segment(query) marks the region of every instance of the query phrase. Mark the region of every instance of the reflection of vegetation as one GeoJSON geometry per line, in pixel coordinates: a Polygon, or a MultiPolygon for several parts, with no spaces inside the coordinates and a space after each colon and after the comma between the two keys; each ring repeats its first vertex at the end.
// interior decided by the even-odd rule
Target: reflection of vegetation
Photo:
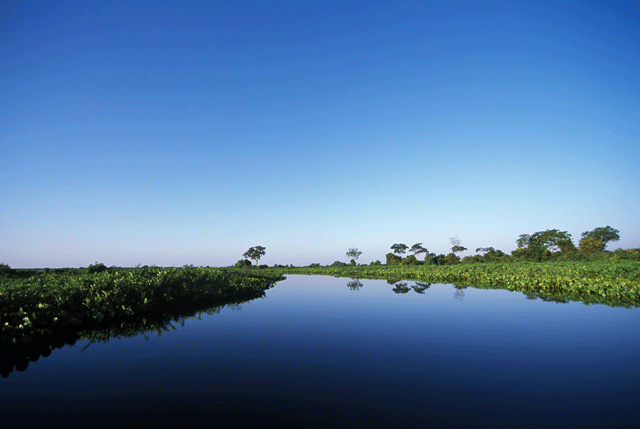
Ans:
{"type": "Polygon", "coordinates": [[[424,293],[431,285],[431,283],[418,282],[417,281],[413,287],[412,285],[413,290],[418,293],[420,294],[424,294],[424,293]]]}
{"type": "Polygon", "coordinates": [[[394,292],[398,294],[403,294],[408,293],[411,289],[407,284],[406,282],[400,282],[394,285],[396,286],[393,289],[394,292]]]}
{"type": "Polygon", "coordinates": [[[352,279],[352,280],[348,282],[347,286],[352,290],[358,290],[363,286],[359,279],[352,279]]]}
{"type": "Polygon", "coordinates": [[[462,300],[462,299],[465,295],[464,289],[459,287],[455,287],[456,291],[454,294],[454,299],[462,300]]]}
{"type": "Polygon", "coordinates": [[[574,301],[581,301],[588,304],[601,303],[612,306],[635,307],[640,306],[640,265],[637,261],[625,259],[612,259],[592,261],[556,261],[544,263],[528,262],[492,263],[481,263],[450,265],[391,265],[344,267],[317,267],[287,268],[269,271],[277,273],[330,275],[340,277],[386,279],[391,285],[402,279],[433,283],[453,283],[463,285],[492,285],[491,288],[497,288],[521,291],[537,295],[558,296],[574,301]]]}
{"type": "Polygon", "coordinates": [[[52,350],[74,342],[81,336],[93,341],[115,337],[136,335],[141,332],[162,332],[173,322],[178,322],[201,312],[215,312],[225,305],[241,303],[264,295],[264,291],[284,277],[277,274],[244,270],[185,267],[169,269],[159,268],[112,269],[90,274],[77,269],[60,272],[31,273],[29,277],[14,276],[10,273],[0,276],[0,374],[7,377],[15,366],[17,370],[26,369],[28,363],[50,354],[52,350]]]}

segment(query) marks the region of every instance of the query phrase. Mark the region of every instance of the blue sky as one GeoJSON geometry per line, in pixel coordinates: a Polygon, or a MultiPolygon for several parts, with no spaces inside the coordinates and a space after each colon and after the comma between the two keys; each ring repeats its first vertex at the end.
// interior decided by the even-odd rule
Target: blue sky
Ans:
{"type": "Polygon", "coordinates": [[[621,240],[608,249],[640,247],[640,7],[637,2],[450,2],[356,1],[84,2],[3,2],[0,8],[0,205],[0,261],[15,267],[78,267],[98,261],[110,265],[232,265],[253,245],[267,247],[261,263],[302,265],[346,260],[345,251],[354,246],[363,252],[359,262],[383,261],[393,243],[421,243],[434,253],[448,253],[454,235],[469,249],[491,246],[510,253],[520,234],[556,228],[571,233],[576,245],[582,232],[608,225],[620,230],[621,240]]]}

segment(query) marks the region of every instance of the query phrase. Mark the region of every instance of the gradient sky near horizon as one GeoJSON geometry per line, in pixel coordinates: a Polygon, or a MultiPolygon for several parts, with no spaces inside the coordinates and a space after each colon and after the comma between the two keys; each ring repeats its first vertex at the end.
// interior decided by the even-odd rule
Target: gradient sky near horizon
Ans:
{"type": "Polygon", "coordinates": [[[619,230],[621,239],[607,249],[640,247],[640,4],[636,1],[426,1],[179,1],[45,1],[1,3],[0,8],[0,261],[15,267],[80,267],[96,262],[121,266],[232,265],[253,245],[267,247],[260,263],[304,265],[348,260],[344,252],[355,246],[363,252],[359,262],[383,261],[393,243],[421,243],[434,253],[448,253],[455,235],[472,255],[477,247],[494,247],[510,253],[520,234],[556,228],[571,233],[576,245],[582,232],[609,225],[619,230]]]}

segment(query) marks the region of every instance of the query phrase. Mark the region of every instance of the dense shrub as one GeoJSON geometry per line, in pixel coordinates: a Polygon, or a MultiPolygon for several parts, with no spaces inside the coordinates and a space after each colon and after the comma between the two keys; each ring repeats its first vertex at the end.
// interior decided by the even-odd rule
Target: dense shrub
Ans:
{"type": "Polygon", "coordinates": [[[252,264],[249,260],[245,259],[241,259],[233,266],[236,268],[247,268],[252,266],[252,264]]]}
{"type": "Polygon", "coordinates": [[[376,261],[371,263],[370,265],[373,266],[377,266],[382,265],[381,261],[377,260],[376,261]]]}
{"type": "Polygon", "coordinates": [[[621,259],[640,261],[640,247],[635,249],[618,249],[613,252],[605,252],[606,258],[609,260],[623,260],[621,259]]]}
{"type": "Polygon", "coordinates": [[[444,259],[446,265],[455,265],[460,263],[460,257],[456,255],[452,252],[452,253],[447,254],[444,259]]]}
{"type": "Polygon", "coordinates": [[[585,237],[580,240],[579,244],[580,248],[580,252],[586,255],[590,255],[603,252],[605,248],[605,242],[601,238],[595,237],[585,237]]]}
{"type": "Polygon", "coordinates": [[[419,265],[419,263],[417,259],[414,255],[409,255],[401,260],[401,265],[419,265]]]}
{"type": "Polygon", "coordinates": [[[390,253],[386,254],[386,264],[389,265],[400,265],[401,262],[401,258],[393,253],[390,253]]]}
{"type": "Polygon", "coordinates": [[[343,262],[337,261],[331,264],[331,267],[343,267],[347,266],[347,264],[343,262]]]}
{"type": "Polygon", "coordinates": [[[431,253],[429,261],[429,265],[445,265],[446,263],[445,258],[446,258],[444,254],[440,254],[436,255],[431,253]]]}
{"type": "Polygon", "coordinates": [[[552,256],[551,252],[546,248],[542,246],[528,246],[530,247],[518,248],[511,252],[511,255],[514,261],[529,261],[540,262],[549,260],[552,256]]]}
{"type": "Polygon", "coordinates": [[[482,256],[482,262],[505,262],[509,260],[510,259],[509,255],[505,254],[503,251],[490,248],[490,249],[487,253],[482,256]]]}
{"type": "Polygon", "coordinates": [[[85,269],[86,272],[90,274],[95,273],[99,273],[105,271],[109,270],[108,269],[103,263],[98,263],[96,260],[96,264],[90,265],[85,269]]]}
{"type": "Polygon", "coordinates": [[[9,265],[2,263],[0,263],[0,274],[9,274],[13,272],[13,268],[12,270],[9,265]]]}

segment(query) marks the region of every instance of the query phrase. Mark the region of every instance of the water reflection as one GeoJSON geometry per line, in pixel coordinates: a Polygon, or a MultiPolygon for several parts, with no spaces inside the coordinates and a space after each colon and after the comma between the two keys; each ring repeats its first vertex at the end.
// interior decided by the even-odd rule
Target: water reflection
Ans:
{"type": "Polygon", "coordinates": [[[431,283],[419,282],[415,282],[415,285],[411,287],[416,293],[423,294],[431,285],[431,283]]]}
{"type": "Polygon", "coordinates": [[[141,335],[148,339],[147,334],[155,334],[159,335],[164,332],[177,329],[175,325],[182,327],[187,319],[219,314],[222,309],[226,307],[236,311],[241,309],[240,304],[265,296],[264,290],[246,289],[243,298],[231,298],[226,302],[216,301],[215,305],[204,303],[190,305],[168,311],[158,313],[152,317],[140,317],[124,322],[109,323],[87,329],[61,329],[46,337],[32,339],[28,342],[22,341],[11,343],[6,342],[0,346],[0,375],[5,379],[14,371],[25,371],[31,363],[50,356],[57,349],[75,345],[78,340],[88,340],[88,344],[82,349],[84,350],[94,343],[107,342],[112,339],[118,339],[134,337],[141,335]]]}
{"type": "MultiPolygon", "coordinates": [[[[398,294],[406,294],[412,290],[419,294],[424,294],[426,290],[431,287],[431,283],[421,282],[416,281],[413,285],[409,285],[409,283],[404,281],[391,280],[387,280],[387,283],[395,287],[393,287],[392,291],[398,294]]],[[[351,290],[355,291],[360,290],[363,286],[361,279],[353,278],[347,283],[347,287],[351,290]]]]}
{"type": "Polygon", "coordinates": [[[412,290],[411,289],[407,284],[406,282],[398,282],[393,289],[394,292],[398,294],[403,294],[407,293],[412,290]]]}
{"type": "Polygon", "coordinates": [[[359,279],[352,279],[347,283],[348,288],[355,291],[360,289],[363,286],[359,279]]]}
{"type": "MultiPolygon", "coordinates": [[[[252,427],[269,422],[269,426],[290,427],[444,427],[505,428],[518,427],[635,427],[638,420],[640,312],[571,303],[561,306],[539,300],[526,300],[523,293],[401,280],[393,283],[372,280],[292,275],[267,292],[269,299],[251,301],[241,312],[212,310],[198,322],[186,321],[182,330],[173,318],[161,337],[145,342],[142,337],[93,345],[84,353],[77,353],[86,343],[78,342],[75,349],[67,348],[40,364],[30,363],[31,370],[0,381],[3,427],[84,427],[97,423],[116,428],[126,421],[129,427],[206,427],[213,420],[221,427],[252,427]],[[465,292],[465,304],[451,298],[455,291],[465,292]],[[347,282],[364,285],[353,291],[347,282]],[[395,288],[417,292],[397,294],[395,288]]],[[[116,328],[94,333],[94,341],[131,335],[116,328]]]]}

